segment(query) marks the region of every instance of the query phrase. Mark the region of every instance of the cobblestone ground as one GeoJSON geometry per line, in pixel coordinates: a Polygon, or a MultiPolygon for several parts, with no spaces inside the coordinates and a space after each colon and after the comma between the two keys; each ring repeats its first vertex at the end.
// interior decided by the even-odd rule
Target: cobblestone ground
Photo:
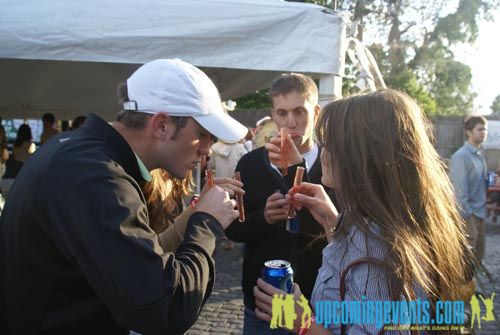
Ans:
{"type": "MultiPolygon", "coordinates": [[[[486,253],[484,262],[492,277],[491,279],[481,275],[478,275],[478,285],[477,290],[483,293],[486,298],[491,298],[492,294],[496,292],[494,299],[494,312],[496,320],[488,322],[482,321],[481,324],[481,329],[476,329],[476,335],[500,335],[500,217],[497,222],[486,221],[486,253]]],[[[481,307],[482,311],[481,315],[484,315],[485,311],[484,305],[481,300],[481,307]]]]}
{"type": "Polygon", "coordinates": [[[225,250],[222,245],[223,243],[219,243],[217,249],[215,257],[216,263],[216,282],[212,293],[204,307],[199,319],[187,334],[192,335],[225,334],[241,334],[243,326],[243,295],[241,287],[242,257],[241,259],[241,244],[235,243],[233,250],[225,250]]]}
{"type": "MultiPolygon", "coordinates": [[[[187,334],[191,335],[232,334],[241,334],[243,323],[243,305],[241,285],[241,245],[235,244],[234,250],[226,251],[219,242],[216,257],[216,281],[214,289],[197,322],[187,334]]],[[[492,294],[496,292],[494,299],[494,312],[496,320],[488,322],[481,321],[481,329],[477,329],[477,322],[475,328],[475,335],[500,335],[500,223],[486,222],[486,249],[485,264],[492,276],[492,280],[479,274],[478,279],[478,291],[483,292],[485,298],[490,298],[492,294]]],[[[486,313],[481,300],[482,316],[486,313]]]]}

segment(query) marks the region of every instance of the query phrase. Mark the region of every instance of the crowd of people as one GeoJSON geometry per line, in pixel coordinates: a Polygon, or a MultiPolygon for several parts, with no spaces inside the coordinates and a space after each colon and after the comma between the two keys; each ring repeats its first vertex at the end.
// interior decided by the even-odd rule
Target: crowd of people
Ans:
{"type": "MultiPolygon", "coordinates": [[[[244,243],[242,286],[245,309],[243,334],[380,334],[385,330],[374,324],[331,324],[328,328],[311,321],[307,327],[296,321],[293,328],[270,329],[273,297],[284,292],[260,279],[264,262],[274,259],[289,260],[294,272],[294,298],[310,300],[313,321],[315,301],[358,301],[427,300],[433,308],[438,301],[467,300],[475,265],[482,264],[484,241],[485,164],[479,148],[485,137],[486,123],[482,118],[471,118],[464,124],[468,142],[452,158],[450,178],[428,135],[428,124],[416,102],[402,91],[382,90],[336,100],[320,108],[315,80],[305,75],[292,73],[277,76],[270,88],[271,116],[256,126],[272,123],[272,130],[259,147],[253,145],[254,133],[224,112],[217,88],[202,71],[184,61],[160,59],[142,65],[117,89],[120,108],[112,125],[92,113],[71,132],[57,133],[53,115],[45,115],[41,146],[36,151],[28,125],[20,126],[12,155],[23,163],[3,210],[0,225],[0,323],[6,334],[64,333],[69,334],[181,334],[193,325],[211,292],[216,272],[213,255],[218,237],[244,243]],[[216,169],[216,179],[205,182],[200,194],[193,195],[193,172],[198,160],[209,155],[208,169],[216,169]],[[236,196],[243,196],[246,221],[240,221],[236,196]],[[294,187],[295,172],[304,168],[304,182],[294,187]],[[241,182],[232,178],[235,171],[241,174],[241,182]],[[297,215],[289,216],[293,205],[297,215]],[[291,219],[296,229],[290,229],[291,219]]],[[[296,308],[296,320],[301,320],[305,308],[296,308]]],[[[6,149],[5,137],[0,136],[0,148],[6,149]]]]}
{"type": "MultiPolygon", "coordinates": [[[[11,154],[9,153],[7,136],[5,128],[2,124],[0,127],[0,147],[1,151],[0,164],[0,179],[2,178],[14,179],[17,175],[27,159],[36,151],[37,147],[33,137],[32,128],[26,123],[22,123],[17,129],[16,137],[13,143],[11,154]]],[[[57,128],[55,116],[51,113],[46,113],[42,115],[41,119],[43,126],[43,130],[41,134],[39,144],[42,145],[52,137],[60,133],[57,128]]],[[[85,116],[77,116],[71,123],[71,127],[67,130],[72,130],[76,129],[85,122],[85,116]]],[[[0,123],[2,121],[0,117],[0,123]]]]}

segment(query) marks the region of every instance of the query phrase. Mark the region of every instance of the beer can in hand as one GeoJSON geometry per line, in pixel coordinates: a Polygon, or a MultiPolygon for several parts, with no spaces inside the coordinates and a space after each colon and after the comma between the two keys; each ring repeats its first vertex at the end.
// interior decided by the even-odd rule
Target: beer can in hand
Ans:
{"type": "Polygon", "coordinates": [[[265,262],[264,267],[262,271],[262,277],[264,281],[288,293],[293,293],[293,271],[290,262],[283,260],[271,260],[265,262]]]}

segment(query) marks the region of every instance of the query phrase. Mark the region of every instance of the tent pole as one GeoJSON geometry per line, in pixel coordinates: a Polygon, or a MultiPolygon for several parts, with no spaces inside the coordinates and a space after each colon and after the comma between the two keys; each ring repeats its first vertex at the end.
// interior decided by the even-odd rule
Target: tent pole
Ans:
{"type": "Polygon", "coordinates": [[[319,103],[322,108],[328,103],[334,100],[338,99],[342,97],[342,77],[337,75],[325,75],[320,77],[319,82],[319,103]]]}

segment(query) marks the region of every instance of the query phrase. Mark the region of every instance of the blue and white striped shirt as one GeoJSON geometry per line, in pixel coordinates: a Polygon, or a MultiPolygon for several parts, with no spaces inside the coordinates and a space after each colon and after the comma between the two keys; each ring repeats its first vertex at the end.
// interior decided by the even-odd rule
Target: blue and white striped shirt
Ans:
{"type": "MultiPolygon", "coordinates": [[[[357,259],[368,257],[387,262],[388,250],[387,244],[380,240],[367,235],[357,227],[353,225],[346,235],[335,237],[323,251],[323,259],[311,298],[312,307],[316,308],[316,301],[340,301],[340,292],[339,287],[341,274],[348,265],[357,259]]],[[[379,265],[368,263],[362,263],[351,268],[346,277],[346,288],[345,301],[384,301],[391,301],[392,299],[388,284],[390,279],[385,268],[379,265]]],[[[348,335],[369,334],[377,334],[383,326],[378,328],[376,324],[355,324],[347,326],[348,335]]],[[[331,324],[329,328],[333,334],[340,334],[340,324],[331,324]]],[[[383,334],[409,334],[409,331],[388,331],[383,334]]],[[[376,234],[378,227],[371,222],[369,230],[376,234]]],[[[425,299],[421,290],[417,290],[417,299],[425,299]]]]}

